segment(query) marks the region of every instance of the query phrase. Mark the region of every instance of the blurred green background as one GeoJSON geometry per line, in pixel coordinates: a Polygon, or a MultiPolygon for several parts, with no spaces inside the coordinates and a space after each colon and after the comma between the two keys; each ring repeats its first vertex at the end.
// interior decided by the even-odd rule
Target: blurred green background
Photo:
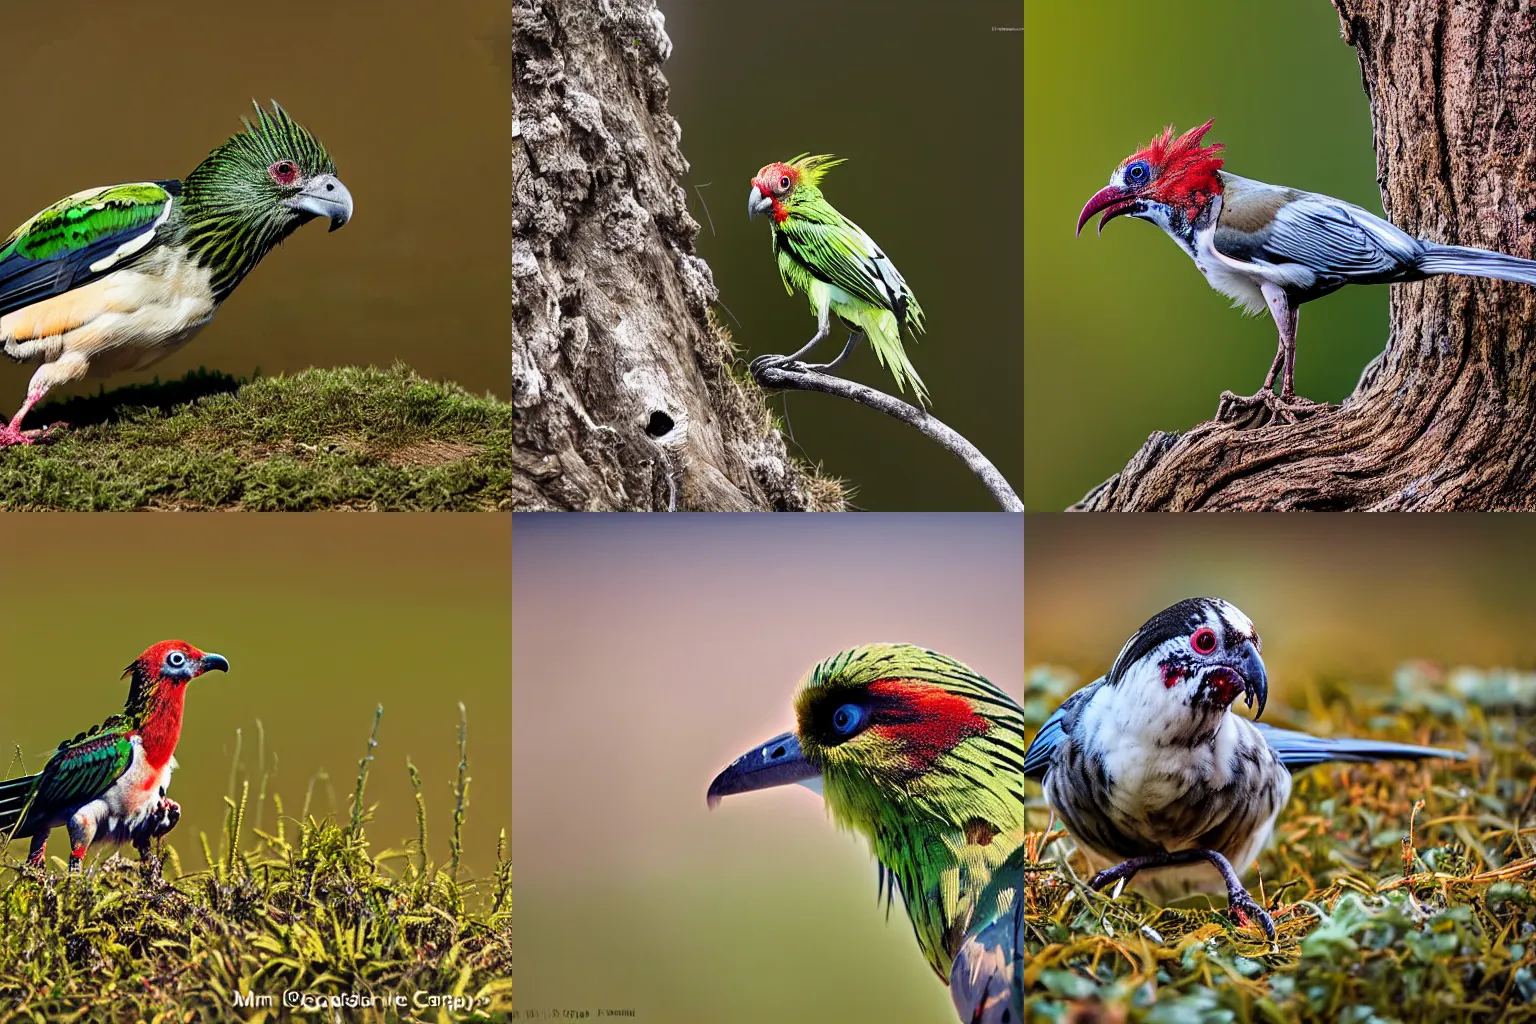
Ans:
{"type": "Polygon", "coordinates": [[[1536,578],[1527,568],[1536,560],[1536,518],[1402,513],[1363,518],[1338,516],[1089,516],[1037,513],[1026,518],[1025,637],[1026,664],[1052,663],[1070,667],[1088,683],[1106,671],[1125,640],[1153,614],[1185,597],[1218,596],[1233,602],[1252,619],[1262,638],[1273,704],[1300,695],[1309,680],[1389,687],[1393,670],[1406,660],[1425,659],[1443,666],[1536,668],[1536,578]]]}
{"type": "MultiPolygon", "coordinates": [[[[682,182],[701,229],[697,248],[712,268],[723,308],[716,311],[747,359],[762,353],[793,353],[816,332],[806,298],[786,295],[771,255],[768,223],[746,219],[745,197],[760,166],[808,151],[846,157],[822,182],[827,199],[876,239],[911,285],[926,314],[928,334],[906,350],[933,397],[932,413],[972,441],[1018,489],[1023,469],[1020,221],[1022,47],[1017,29],[1021,17],[1018,2],[975,0],[959,5],[900,0],[881,4],[786,0],[770,7],[705,0],[659,0],[675,50],[663,70],[671,85],[670,111],[682,127],[681,148],[692,169],[682,182]]],[[[805,456],[856,487],[855,504],[874,510],[997,510],[979,481],[952,456],[908,427],[855,403],[803,392],[771,400],[780,413],[786,401],[795,440],[805,456]]],[[[839,373],[894,394],[895,384],[865,344],[839,373]]],[[[847,332],[835,332],[816,353],[824,361],[837,356],[847,332]]]]}
{"type": "Polygon", "coordinates": [[[710,812],[704,798],[711,779],[741,753],[793,726],[792,698],[801,678],[815,663],[849,646],[874,641],[919,642],[957,658],[1021,699],[1022,516],[573,516],[555,513],[513,516],[513,657],[517,1006],[522,1012],[632,1009],[639,1024],[876,1021],[886,1024],[931,1024],[955,1019],[947,990],[923,960],[899,900],[889,913],[876,899],[876,865],[863,838],[836,830],[817,795],[796,785],[732,797],[710,812]]]}
{"type": "MultiPolygon", "coordinates": [[[[181,822],[168,838],[187,870],[204,867],[198,831],[218,850],[238,731],[244,735],[233,795],[247,777],[252,781],[246,824],[276,831],[272,803],[259,810],[258,721],[262,726],[270,784],[291,817],[300,814],[308,787],[314,785],[312,813],[346,815],[377,704],[385,708],[365,802],[379,805],[368,833],[376,851],[401,847],[417,835],[406,757],[420,768],[428,817],[430,856],[447,862],[458,754],[458,701],[468,708],[471,788],[464,834],[464,865],[477,877],[494,871],[499,833],[510,828],[510,664],[509,523],[505,516],[432,514],[335,516],[299,515],[91,516],[35,514],[5,517],[13,533],[5,575],[15,600],[0,622],[0,669],[10,681],[0,729],[0,756],[15,775],[14,752],[19,746],[28,771],[38,771],[59,742],[121,710],[128,690],[118,675],[142,650],[158,640],[179,638],[230,659],[229,674],[212,673],[190,683],[170,796],[182,805],[181,822]]],[[[68,854],[62,828],[50,839],[49,856],[68,854]]],[[[26,842],[14,842],[4,851],[14,859],[26,855],[26,842]]]]}
{"type": "MultiPolygon", "coordinates": [[[[1156,225],[1122,218],[1097,238],[1091,224],[1079,240],[1072,236],[1078,213],[1121,161],[1171,122],[1182,130],[1216,118],[1207,140],[1226,143],[1227,169],[1243,176],[1337,196],[1380,214],[1369,111],[1354,50],[1340,39],[1337,15],[1327,2],[1246,4],[1182,0],[1173,11],[1124,0],[1077,4],[1032,1],[1025,4],[1025,252],[1026,506],[1041,511],[1064,508],[1120,469],[1154,430],[1184,430],[1213,415],[1222,389],[1248,394],[1258,389],[1275,351],[1276,331],[1269,317],[1246,319],[1206,283],[1187,256],[1156,225]]],[[[1366,364],[1386,346],[1388,288],[1349,288],[1304,307],[1299,323],[1297,392],[1317,400],[1338,401],[1352,390],[1366,364]]]]}
{"type": "MultiPolygon", "coordinates": [[[[95,185],[185,176],[252,113],[251,100],[276,99],[327,146],[357,205],[354,220],[334,234],[309,224],[266,258],[192,343],[146,371],[79,383],[59,396],[155,378],[172,379],[199,365],[241,376],[356,364],[386,367],[402,359],[427,378],[454,381],[475,392],[510,396],[508,349],[510,168],[507,135],[510,27],[506,4],[495,0],[438,0],[430,5],[387,3],[244,5],[168,0],[147,12],[104,0],[60,4],[7,4],[0,25],[7,47],[7,74],[0,90],[5,113],[5,187],[0,199],[0,236],[60,197],[95,185]]],[[[19,407],[32,369],[0,358],[0,414],[8,417],[19,407]]]]}

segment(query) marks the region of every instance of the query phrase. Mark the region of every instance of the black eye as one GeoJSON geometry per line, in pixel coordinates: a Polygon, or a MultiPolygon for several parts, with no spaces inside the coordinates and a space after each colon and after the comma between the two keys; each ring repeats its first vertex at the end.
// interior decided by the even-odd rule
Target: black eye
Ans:
{"type": "Polygon", "coordinates": [[[786,175],[780,177],[779,186],[781,190],[788,189],[790,185],[790,178],[786,175]]]}
{"type": "Polygon", "coordinates": [[[1127,182],[1131,184],[1140,184],[1145,183],[1149,176],[1149,168],[1145,161],[1137,161],[1126,168],[1125,177],[1127,182]]]}
{"type": "Polygon", "coordinates": [[[1202,627],[1193,633],[1190,640],[1193,649],[1198,653],[1204,655],[1212,654],[1216,650],[1217,644],[1216,634],[1210,628],[1202,627]]]}

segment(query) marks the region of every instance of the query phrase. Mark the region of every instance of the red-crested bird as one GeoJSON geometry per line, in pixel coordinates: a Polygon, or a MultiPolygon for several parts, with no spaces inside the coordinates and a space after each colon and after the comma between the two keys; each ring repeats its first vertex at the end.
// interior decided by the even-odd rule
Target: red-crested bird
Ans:
{"type": "Polygon", "coordinates": [[[61,744],[39,774],[0,782],[0,845],[12,839],[30,837],[29,864],[41,867],[47,838],[53,828],[64,825],[70,837],[70,872],[78,871],[89,846],[97,842],[132,843],[147,859],[150,841],[170,831],[179,820],[180,806],[165,796],[176,763],[173,754],[181,732],[186,684],[209,670],[228,671],[228,661],[220,655],[202,652],[177,639],[153,644],[123,672],[131,681],[125,711],[61,744]]]}
{"type": "Polygon", "coordinates": [[[1318,408],[1314,402],[1294,395],[1294,367],[1298,306],[1348,285],[1411,282],[1438,275],[1457,274],[1536,285],[1536,262],[1484,249],[1440,244],[1417,238],[1363,208],[1331,197],[1247,179],[1222,171],[1221,144],[1200,145],[1212,121],[1175,137],[1173,126],[1119,164],[1108,185],[1086,202],[1077,221],[1077,235],[1094,215],[1101,214],[1099,232],[1108,221],[1123,214],[1156,223],[1190,255],[1211,286],[1254,315],[1268,307],[1278,329],[1278,349],[1260,392],[1244,398],[1225,391],[1216,415],[1218,419],[1262,405],[1281,418],[1292,419],[1318,408]],[[1284,367],[1280,395],[1273,394],[1274,377],[1284,367]]]}

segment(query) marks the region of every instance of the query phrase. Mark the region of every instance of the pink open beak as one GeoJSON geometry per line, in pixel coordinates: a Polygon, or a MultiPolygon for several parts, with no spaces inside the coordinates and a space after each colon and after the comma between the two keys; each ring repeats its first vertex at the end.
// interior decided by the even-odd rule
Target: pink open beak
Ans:
{"type": "Polygon", "coordinates": [[[1098,233],[1102,234],[1103,227],[1112,219],[1126,213],[1134,207],[1138,198],[1119,186],[1110,185],[1101,190],[1092,197],[1082,209],[1077,225],[1076,235],[1080,237],[1082,229],[1095,214],[1103,213],[1098,226],[1098,233]]]}

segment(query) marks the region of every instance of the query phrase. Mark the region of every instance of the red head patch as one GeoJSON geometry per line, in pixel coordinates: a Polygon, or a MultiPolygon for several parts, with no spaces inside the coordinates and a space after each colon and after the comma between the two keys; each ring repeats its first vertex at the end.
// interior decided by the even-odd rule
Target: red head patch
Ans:
{"type": "Polygon", "coordinates": [[[772,200],[772,217],[775,224],[781,224],[788,216],[788,212],[784,205],[783,201],[801,181],[802,170],[784,162],[775,162],[762,167],[751,183],[761,195],[772,200]]]}
{"type": "Polygon", "coordinates": [[[983,734],[988,730],[988,721],[977,713],[969,700],[938,685],[914,680],[882,679],[868,685],[868,694],[888,705],[879,712],[879,722],[868,731],[897,742],[914,770],[925,770],[966,738],[983,734]]]}
{"type": "Polygon", "coordinates": [[[1202,147],[1201,141],[1213,124],[1213,119],[1176,137],[1172,125],[1167,126],[1161,136],[1155,138],[1143,149],[1122,162],[1121,167],[1127,167],[1140,160],[1150,165],[1151,175],[1146,192],[1174,207],[1203,206],[1205,199],[1220,193],[1221,185],[1216,172],[1223,166],[1224,161],[1217,155],[1223,148],[1220,143],[1202,147]]]}
{"type": "Polygon", "coordinates": [[[161,676],[167,667],[167,657],[174,652],[180,654],[184,660],[182,664],[190,664],[194,666],[203,659],[204,653],[186,642],[178,640],[167,640],[155,644],[145,650],[135,661],[124,670],[123,676],[142,674],[147,680],[161,676]]]}

